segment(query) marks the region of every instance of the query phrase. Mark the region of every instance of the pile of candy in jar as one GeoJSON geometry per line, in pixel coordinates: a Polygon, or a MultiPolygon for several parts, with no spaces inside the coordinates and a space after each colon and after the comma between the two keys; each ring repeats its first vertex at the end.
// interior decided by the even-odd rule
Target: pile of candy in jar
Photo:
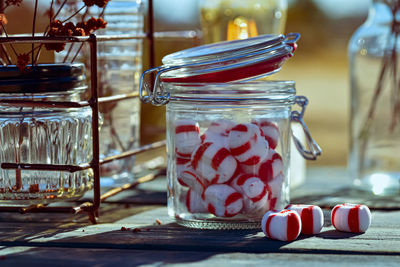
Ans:
{"type": "Polygon", "coordinates": [[[260,119],[248,123],[238,124],[228,119],[221,119],[212,122],[206,131],[201,135],[198,123],[191,120],[179,120],[175,122],[175,142],[177,174],[177,178],[180,185],[188,188],[186,199],[186,209],[192,213],[204,213],[208,212],[219,217],[231,217],[241,213],[247,217],[260,218],[269,210],[274,209],[280,199],[284,181],[282,157],[275,150],[279,137],[279,130],[276,124],[267,119],[260,119]]]}

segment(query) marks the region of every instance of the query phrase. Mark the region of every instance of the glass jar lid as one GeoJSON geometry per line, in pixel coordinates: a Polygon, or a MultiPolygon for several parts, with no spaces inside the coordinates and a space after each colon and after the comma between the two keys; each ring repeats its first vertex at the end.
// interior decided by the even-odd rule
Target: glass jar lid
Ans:
{"type": "Polygon", "coordinates": [[[171,54],[163,58],[164,65],[146,71],[142,74],[140,86],[140,95],[143,102],[149,102],[163,104],[162,101],[158,103],[157,98],[165,94],[162,90],[160,83],[220,83],[238,81],[246,81],[269,75],[278,71],[286,60],[293,55],[293,53],[296,48],[296,41],[300,38],[300,34],[296,33],[291,33],[287,35],[263,35],[246,39],[220,42],[187,49],[182,51],[171,54]],[[147,92],[147,96],[144,95],[144,90],[147,92]]]}
{"type": "Polygon", "coordinates": [[[242,80],[247,80],[262,76],[266,76],[279,71],[285,60],[291,57],[296,47],[296,41],[299,39],[300,35],[296,33],[291,33],[286,36],[282,35],[263,35],[246,39],[220,42],[187,49],[168,55],[162,59],[165,71],[161,78],[162,82],[226,82],[242,80]]]}

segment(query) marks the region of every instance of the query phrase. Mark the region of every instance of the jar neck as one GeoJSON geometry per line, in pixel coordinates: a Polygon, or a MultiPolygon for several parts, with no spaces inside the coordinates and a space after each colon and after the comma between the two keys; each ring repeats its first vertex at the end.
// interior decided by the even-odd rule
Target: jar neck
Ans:
{"type": "Polygon", "coordinates": [[[400,0],[373,0],[372,4],[370,5],[368,17],[366,24],[367,23],[382,24],[386,24],[390,23],[394,20],[395,16],[400,22],[400,0]]]}

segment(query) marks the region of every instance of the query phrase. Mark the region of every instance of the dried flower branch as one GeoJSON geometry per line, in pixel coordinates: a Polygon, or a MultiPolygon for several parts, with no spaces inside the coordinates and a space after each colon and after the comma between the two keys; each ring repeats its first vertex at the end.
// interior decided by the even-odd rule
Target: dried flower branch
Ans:
{"type": "MultiPolygon", "coordinates": [[[[83,5],[79,8],[70,16],[62,21],[56,19],[56,18],[67,3],[67,0],[50,0],[50,8],[44,13],[49,19],[49,23],[44,32],[44,36],[54,37],[77,36],[85,36],[89,35],[95,31],[106,27],[107,23],[103,18],[96,18],[92,17],[85,21],[86,14],[88,14],[88,8],[94,5],[104,9],[110,0],[82,0],[83,5]],[[70,20],[82,11],[86,9],[81,21],[75,24],[70,20]],[[58,10],[54,10],[55,3],[59,5],[58,10]]],[[[65,43],[47,43],[35,47],[33,43],[30,52],[18,54],[11,44],[12,49],[17,58],[17,65],[21,70],[25,70],[28,63],[26,60],[28,54],[30,54],[31,65],[35,65],[39,57],[41,49],[43,46],[48,50],[59,52],[65,49],[65,43]],[[34,50],[38,50],[35,56],[34,50]]],[[[6,15],[3,13],[5,8],[12,6],[20,6],[23,1],[21,0],[0,0],[0,7],[4,7],[0,11],[0,31],[4,32],[7,39],[8,35],[5,26],[8,22],[6,15]]],[[[35,36],[35,31],[38,8],[38,0],[35,0],[34,12],[32,26],[32,36],[35,36]]],[[[7,64],[11,64],[11,60],[3,44],[0,48],[1,57],[3,63],[7,60],[7,64]]],[[[74,61],[77,55],[73,56],[74,61]]],[[[79,53],[80,49],[76,52],[79,53]]]]}

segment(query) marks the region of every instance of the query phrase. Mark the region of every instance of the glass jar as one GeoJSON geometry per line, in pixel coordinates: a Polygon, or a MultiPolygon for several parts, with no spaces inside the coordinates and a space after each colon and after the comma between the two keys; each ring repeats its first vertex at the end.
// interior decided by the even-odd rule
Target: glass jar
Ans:
{"type": "MultiPolygon", "coordinates": [[[[92,112],[89,107],[79,108],[49,108],[25,106],[21,104],[8,104],[2,103],[0,109],[0,141],[2,145],[0,151],[0,163],[68,164],[75,165],[89,162],[92,154],[91,128],[92,112]]],[[[87,89],[83,64],[44,64],[32,67],[28,71],[22,72],[15,66],[0,66],[0,99],[7,99],[38,101],[81,101],[81,96],[87,89]]],[[[73,200],[79,198],[88,190],[92,188],[93,180],[93,173],[91,169],[73,173],[56,171],[44,171],[13,169],[0,169],[0,205],[41,204],[64,200],[73,200]]]]}
{"type": "Polygon", "coordinates": [[[259,227],[262,217],[268,210],[284,208],[289,202],[289,176],[291,121],[300,122],[306,135],[310,150],[305,150],[297,138],[293,138],[304,158],[315,159],[321,152],[318,146],[312,139],[302,119],[307,101],[305,97],[295,95],[295,83],[291,81],[243,81],[252,79],[256,76],[265,75],[261,70],[277,71],[293,50],[293,40],[279,36],[263,36],[251,39],[219,43],[186,50],[165,57],[162,62],[171,64],[147,71],[142,76],[141,90],[146,89],[149,95],[141,95],[143,101],[159,105],[167,104],[166,114],[167,134],[167,151],[168,207],[169,215],[182,225],[190,227],[208,229],[242,229],[259,227]],[[149,89],[148,75],[156,72],[153,90],[149,89]],[[301,106],[301,111],[290,109],[295,102],[301,106]]]}
{"type": "MultiPolygon", "coordinates": [[[[113,0],[108,2],[105,8],[100,8],[95,5],[83,10],[72,18],[72,22],[86,21],[92,17],[103,17],[107,24],[106,29],[99,29],[95,33],[99,38],[97,45],[98,93],[100,97],[127,94],[138,92],[139,80],[142,69],[143,38],[137,38],[143,34],[144,18],[144,2],[140,0],[113,0]],[[118,39],[103,41],[102,37],[113,37],[118,39]]],[[[99,135],[100,141],[100,157],[104,158],[120,154],[139,146],[140,138],[140,99],[135,97],[116,102],[100,103],[99,107],[103,120],[99,135]]],[[[135,181],[133,170],[135,163],[135,156],[100,165],[101,186],[116,186],[135,181]]],[[[77,60],[89,66],[89,47],[80,48],[76,43],[71,46],[67,45],[64,51],[56,54],[57,61],[64,61],[70,59],[80,51],[77,60]]],[[[67,2],[56,19],[64,20],[76,12],[85,4],[81,1],[73,0],[67,2]]],[[[56,6],[55,11],[60,7],[56,6]]]]}
{"type": "Polygon", "coordinates": [[[350,127],[351,131],[350,154],[348,163],[351,176],[355,178],[355,184],[360,188],[376,195],[398,195],[400,191],[400,159],[398,155],[400,148],[400,112],[399,73],[397,67],[400,63],[397,53],[400,51],[399,22],[394,18],[400,14],[400,1],[396,0],[385,1],[381,0],[374,0],[370,8],[368,19],[353,35],[349,44],[349,52],[351,87],[351,120],[350,127]]]}

